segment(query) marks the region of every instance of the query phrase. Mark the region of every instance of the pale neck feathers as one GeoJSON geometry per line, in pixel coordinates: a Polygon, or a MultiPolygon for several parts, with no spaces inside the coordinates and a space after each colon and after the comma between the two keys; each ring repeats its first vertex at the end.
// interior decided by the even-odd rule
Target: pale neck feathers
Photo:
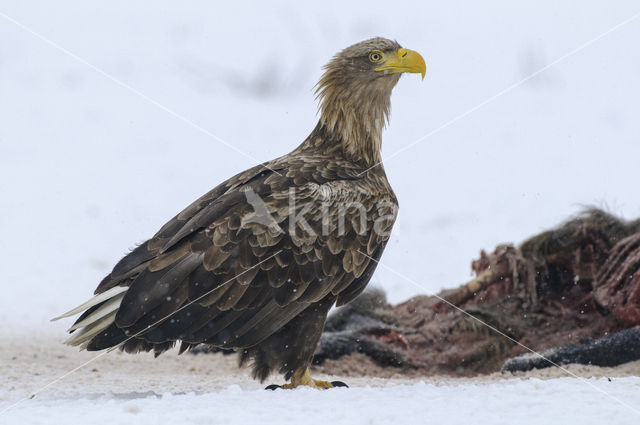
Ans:
{"type": "MultiPolygon", "coordinates": [[[[389,118],[391,93],[401,74],[381,75],[354,71],[345,63],[348,59],[337,56],[325,67],[326,71],[319,82],[316,91],[320,104],[320,121],[315,131],[323,131],[330,138],[323,143],[340,144],[345,157],[352,161],[372,165],[381,161],[381,144],[382,132],[389,118]]],[[[308,140],[314,140],[313,133],[308,140]]],[[[334,146],[326,146],[329,150],[334,146]]],[[[314,144],[318,142],[317,137],[314,144]]]]}

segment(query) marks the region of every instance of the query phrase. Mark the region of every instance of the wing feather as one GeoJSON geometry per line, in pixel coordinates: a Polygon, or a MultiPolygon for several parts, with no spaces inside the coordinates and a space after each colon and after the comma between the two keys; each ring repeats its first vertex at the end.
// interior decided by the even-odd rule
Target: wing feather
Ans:
{"type": "Polygon", "coordinates": [[[119,327],[129,327],[160,304],[166,301],[167,296],[174,292],[177,287],[183,283],[190,273],[198,267],[202,260],[202,255],[190,254],[161,270],[153,271],[147,269],[140,273],[132,283],[125,295],[116,315],[115,322],[119,327]]]}

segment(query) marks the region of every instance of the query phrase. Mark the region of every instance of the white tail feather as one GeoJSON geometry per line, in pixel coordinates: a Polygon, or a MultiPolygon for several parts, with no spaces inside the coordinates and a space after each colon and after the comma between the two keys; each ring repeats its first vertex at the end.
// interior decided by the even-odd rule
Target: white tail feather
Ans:
{"type": "Polygon", "coordinates": [[[54,321],[77,314],[118,295],[128,290],[128,287],[121,286],[117,286],[95,296],[89,300],[77,307],[55,318],[51,319],[51,321],[54,321]]]}
{"type": "Polygon", "coordinates": [[[115,310],[110,313],[78,331],[74,332],[70,338],[65,341],[65,344],[75,346],[87,343],[96,335],[107,328],[114,322],[117,310],[115,310]]]}
{"type": "Polygon", "coordinates": [[[70,331],[78,329],[89,325],[95,322],[114,311],[118,309],[124,296],[124,292],[115,296],[106,302],[87,317],[73,325],[69,330],[70,331]]]}

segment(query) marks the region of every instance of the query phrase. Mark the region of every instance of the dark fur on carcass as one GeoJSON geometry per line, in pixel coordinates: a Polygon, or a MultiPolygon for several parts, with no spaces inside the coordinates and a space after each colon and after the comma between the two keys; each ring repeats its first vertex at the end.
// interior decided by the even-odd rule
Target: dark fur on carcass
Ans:
{"type": "Polygon", "coordinates": [[[527,371],[535,368],[539,369],[553,366],[573,363],[586,364],[598,366],[609,367],[640,359],[640,328],[624,329],[624,330],[581,344],[555,348],[543,351],[540,355],[529,353],[507,360],[502,369],[510,372],[527,371]]]}
{"type": "Polygon", "coordinates": [[[369,356],[378,364],[382,366],[411,366],[403,351],[394,349],[398,347],[407,348],[407,343],[401,338],[396,320],[390,312],[390,306],[387,302],[384,292],[378,289],[368,291],[346,306],[339,309],[327,319],[324,331],[314,357],[314,364],[321,364],[327,359],[336,359],[354,353],[363,353],[369,356]]]}

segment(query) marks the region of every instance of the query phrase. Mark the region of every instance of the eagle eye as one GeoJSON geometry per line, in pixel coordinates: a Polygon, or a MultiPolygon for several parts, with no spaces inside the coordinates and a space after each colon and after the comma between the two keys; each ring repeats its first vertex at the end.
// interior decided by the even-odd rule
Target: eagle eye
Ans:
{"type": "Polygon", "coordinates": [[[369,60],[374,63],[380,62],[381,61],[383,57],[382,52],[375,50],[369,54],[369,60]]]}

